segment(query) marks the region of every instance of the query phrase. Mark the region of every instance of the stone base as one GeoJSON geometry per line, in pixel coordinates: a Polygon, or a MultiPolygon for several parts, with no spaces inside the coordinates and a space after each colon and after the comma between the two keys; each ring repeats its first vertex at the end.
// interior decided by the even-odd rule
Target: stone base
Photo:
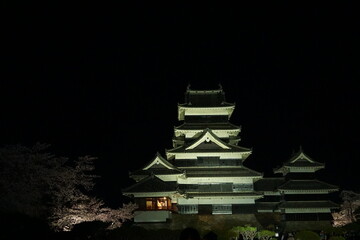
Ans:
{"type": "Polygon", "coordinates": [[[255,216],[255,214],[234,214],[202,215],[192,215],[172,214],[172,219],[165,223],[136,223],[133,225],[142,227],[146,229],[162,229],[179,230],[183,229],[187,227],[192,227],[197,229],[202,232],[215,231],[220,231],[229,230],[235,226],[239,226],[247,224],[261,228],[262,227],[255,216]]]}
{"type": "Polygon", "coordinates": [[[319,231],[327,229],[332,227],[332,225],[330,221],[288,221],[284,223],[284,231],[287,232],[294,232],[302,230],[304,230],[319,231]]]}
{"type": "Polygon", "coordinates": [[[187,227],[193,227],[202,232],[215,231],[221,232],[224,231],[229,230],[233,227],[238,226],[243,226],[247,224],[257,227],[259,229],[268,229],[274,231],[276,226],[279,226],[282,231],[290,232],[302,230],[308,230],[319,231],[331,227],[331,221],[293,221],[281,222],[281,217],[279,213],[267,213],[245,214],[238,214],[200,215],[185,215],[173,213],[171,218],[167,222],[157,223],[134,223],[134,225],[150,230],[168,229],[171,230],[181,230],[187,227]]]}

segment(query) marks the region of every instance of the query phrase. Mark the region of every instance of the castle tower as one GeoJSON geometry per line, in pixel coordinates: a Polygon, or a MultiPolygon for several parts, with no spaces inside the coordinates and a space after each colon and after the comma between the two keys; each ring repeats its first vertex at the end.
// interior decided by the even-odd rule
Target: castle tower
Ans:
{"type": "Polygon", "coordinates": [[[254,191],[254,182],[262,178],[262,174],[246,167],[244,163],[252,152],[249,148],[239,146],[241,128],[231,123],[230,119],[236,105],[226,101],[224,92],[220,85],[219,89],[211,90],[193,90],[188,87],[185,93],[185,102],[178,105],[178,120],[182,123],[174,128],[173,149],[165,149],[166,159],[159,154],[142,169],[132,172],[130,175],[137,183],[122,191],[124,195],[132,196],[140,207],[135,216],[135,222],[158,222],[165,221],[173,214],[225,214],[256,213],[255,201],[263,196],[261,192],[254,191]]]}
{"type": "Polygon", "coordinates": [[[281,176],[265,177],[260,173],[245,166],[245,162],[252,153],[252,149],[239,145],[240,139],[241,127],[230,122],[231,116],[235,108],[235,104],[226,101],[224,92],[220,85],[219,89],[211,90],[194,90],[187,87],[184,103],[178,104],[178,119],[180,124],[174,127],[171,149],[165,149],[165,157],[158,153],[141,169],[131,172],[129,176],[137,182],[123,190],[123,194],[132,198],[139,206],[135,213],[134,222],[139,223],[158,222],[167,223],[176,216],[184,216],[188,219],[194,216],[206,216],[223,215],[239,226],[239,219],[244,219],[245,215],[250,216],[247,222],[263,224],[255,217],[261,215],[272,216],[272,224],[281,224],[280,216],[290,231],[300,226],[310,229],[320,222],[331,224],[331,212],[339,206],[330,200],[330,193],[338,191],[338,187],[316,179],[316,172],[325,167],[323,163],[316,162],[304,153],[302,148],[280,167],[274,170],[274,174],[281,174],[281,176]]]}
{"type": "Polygon", "coordinates": [[[302,147],[301,149],[279,168],[274,170],[274,173],[281,173],[285,178],[285,182],[277,187],[278,191],[282,194],[283,198],[279,208],[284,215],[286,222],[293,221],[328,221],[332,219],[331,212],[339,206],[331,201],[329,195],[330,194],[339,190],[337,186],[332,185],[317,179],[316,174],[317,171],[324,168],[324,164],[313,160],[303,152],[302,147]]]}

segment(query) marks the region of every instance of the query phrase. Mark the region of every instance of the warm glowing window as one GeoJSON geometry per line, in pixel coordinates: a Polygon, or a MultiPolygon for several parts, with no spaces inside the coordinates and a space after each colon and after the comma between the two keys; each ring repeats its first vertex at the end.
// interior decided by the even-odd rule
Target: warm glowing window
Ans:
{"type": "Polygon", "coordinates": [[[153,199],[151,198],[147,198],[146,201],[146,209],[150,209],[148,210],[153,209],[154,209],[153,203],[153,199]]]}
{"type": "Polygon", "coordinates": [[[157,208],[160,209],[167,209],[167,200],[164,196],[164,198],[158,198],[157,201],[157,208]]]}
{"type": "Polygon", "coordinates": [[[160,197],[162,198],[147,198],[146,201],[146,209],[150,210],[154,210],[159,209],[157,210],[166,209],[171,209],[171,201],[170,199],[165,197],[160,197]]]}

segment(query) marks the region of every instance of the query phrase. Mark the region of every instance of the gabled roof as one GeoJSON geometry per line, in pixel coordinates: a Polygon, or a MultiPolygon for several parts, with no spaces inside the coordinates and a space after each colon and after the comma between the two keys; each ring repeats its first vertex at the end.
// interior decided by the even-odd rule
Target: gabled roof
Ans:
{"type": "Polygon", "coordinates": [[[193,152],[198,152],[196,151],[204,152],[204,150],[208,152],[210,151],[231,152],[241,152],[248,153],[250,154],[252,150],[248,148],[238,146],[229,144],[223,141],[218,137],[208,128],[203,131],[203,132],[200,136],[191,143],[187,145],[179,146],[179,147],[168,150],[166,150],[167,154],[170,153],[193,152]]]}
{"type": "Polygon", "coordinates": [[[338,187],[334,185],[329,184],[315,179],[311,180],[290,180],[278,187],[279,190],[330,190],[337,191],[338,189],[338,187]]]}
{"type": "Polygon", "coordinates": [[[231,146],[226,146],[229,144],[227,144],[221,140],[213,133],[211,129],[208,128],[204,130],[202,135],[196,140],[184,149],[189,150],[194,149],[198,147],[198,146],[202,144],[211,142],[215,143],[215,145],[223,149],[231,149],[231,146]]]}
{"type": "Polygon", "coordinates": [[[282,167],[279,168],[274,170],[274,173],[282,173],[285,175],[292,168],[309,168],[314,169],[314,171],[318,170],[319,169],[324,168],[325,164],[315,161],[308,156],[303,152],[302,148],[301,147],[299,152],[298,152],[286,162],[284,163],[282,167]]]}
{"type": "Polygon", "coordinates": [[[160,153],[157,152],[154,158],[146,165],[145,166],[142,170],[146,170],[163,169],[167,169],[174,170],[180,172],[182,171],[180,170],[169,162],[164,158],[162,157],[160,153]]]}
{"type": "Polygon", "coordinates": [[[134,184],[129,187],[122,190],[123,193],[126,194],[137,192],[164,192],[175,191],[176,189],[176,182],[165,182],[160,179],[154,175],[151,175],[134,184]]]}
{"type": "Polygon", "coordinates": [[[172,175],[181,174],[184,172],[173,165],[164,158],[157,152],[155,156],[150,162],[146,164],[144,168],[134,171],[129,174],[131,178],[135,179],[136,181],[152,174],[159,175],[172,175]]]}
{"type": "Polygon", "coordinates": [[[300,151],[291,158],[290,159],[289,161],[285,162],[284,166],[310,166],[308,167],[314,166],[318,167],[320,166],[324,166],[324,164],[319,162],[317,162],[312,159],[302,151],[302,149],[300,149],[300,151]]]}

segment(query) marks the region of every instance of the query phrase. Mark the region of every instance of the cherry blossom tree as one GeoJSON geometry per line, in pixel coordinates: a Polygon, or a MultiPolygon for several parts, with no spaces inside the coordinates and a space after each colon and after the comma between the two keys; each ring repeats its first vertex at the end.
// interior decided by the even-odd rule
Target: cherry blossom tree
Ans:
{"type": "Polygon", "coordinates": [[[20,145],[9,145],[0,149],[0,193],[0,210],[4,212],[10,212],[21,213],[33,217],[43,217],[48,215],[51,205],[54,205],[61,193],[67,193],[66,188],[73,184],[66,185],[65,179],[58,181],[67,173],[75,176],[74,170],[64,164],[69,160],[63,157],[57,157],[45,151],[50,145],[36,143],[31,148],[20,145]]]}
{"type": "Polygon", "coordinates": [[[103,202],[90,193],[95,185],[95,179],[99,177],[93,174],[95,157],[85,156],[72,161],[64,157],[59,157],[48,152],[50,145],[38,143],[31,147],[27,147],[20,145],[11,145],[0,148],[0,212],[13,213],[21,213],[31,217],[48,219],[51,227],[55,230],[71,230],[74,225],[84,222],[99,220],[110,224],[109,228],[115,228],[120,226],[124,221],[129,220],[133,217],[133,212],[136,208],[135,204],[129,203],[118,209],[113,209],[105,207],[103,202]]]}
{"type": "Polygon", "coordinates": [[[57,231],[70,231],[77,224],[85,222],[98,221],[109,223],[108,229],[112,229],[119,228],[124,222],[133,219],[133,211],[138,208],[136,204],[132,203],[124,204],[122,208],[117,209],[113,209],[105,207],[103,202],[95,198],[87,198],[82,200],[75,203],[70,207],[62,206],[54,210],[53,214],[50,219],[52,228],[57,231]]]}
{"type": "Polygon", "coordinates": [[[339,211],[337,212],[332,213],[333,219],[333,224],[335,227],[342,226],[352,223],[357,221],[359,217],[360,203],[360,194],[349,190],[343,190],[340,195],[342,199],[342,203],[339,211]]]}

